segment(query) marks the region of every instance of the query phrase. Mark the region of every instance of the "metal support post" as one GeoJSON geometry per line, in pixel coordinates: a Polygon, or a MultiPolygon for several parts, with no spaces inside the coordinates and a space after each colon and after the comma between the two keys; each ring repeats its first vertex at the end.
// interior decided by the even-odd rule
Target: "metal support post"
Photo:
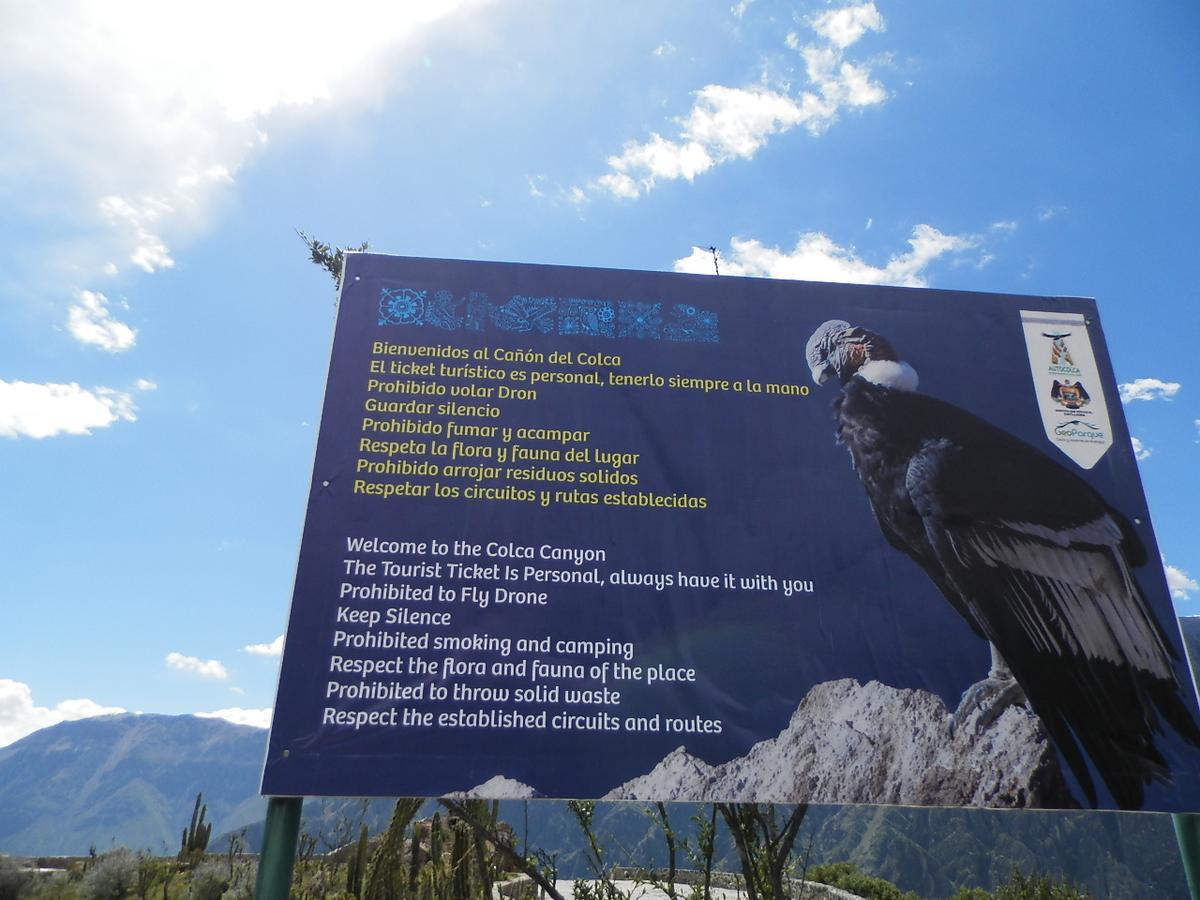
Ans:
{"type": "Polygon", "coordinates": [[[286,900],[289,896],[297,846],[303,801],[303,797],[270,797],[268,806],[254,896],[256,900],[286,900]]]}
{"type": "Polygon", "coordinates": [[[1200,900],[1200,814],[1192,813],[1177,813],[1172,815],[1176,835],[1191,900],[1200,900]]]}

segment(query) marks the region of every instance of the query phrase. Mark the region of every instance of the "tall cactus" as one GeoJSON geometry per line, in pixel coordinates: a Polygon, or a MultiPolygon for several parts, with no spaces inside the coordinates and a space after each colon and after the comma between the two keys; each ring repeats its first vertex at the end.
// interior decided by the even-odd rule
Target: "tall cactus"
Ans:
{"type": "Polygon", "coordinates": [[[362,894],[363,900],[403,900],[406,893],[406,873],[403,868],[402,855],[406,830],[423,802],[418,799],[401,798],[397,801],[388,828],[381,837],[368,865],[362,894]]]}
{"type": "MultiPolygon", "coordinates": [[[[421,801],[398,800],[388,829],[380,838],[367,866],[362,864],[365,854],[361,838],[358,853],[350,859],[346,885],[348,893],[358,900],[490,900],[498,866],[497,841],[505,842],[498,829],[499,803],[482,800],[462,800],[462,807],[453,807],[449,816],[435,812],[429,821],[413,823],[421,801]]],[[[504,858],[516,858],[510,846],[504,842],[504,858]]]]}
{"type": "MultiPolygon", "coordinates": [[[[492,831],[497,828],[499,812],[499,800],[493,801],[489,804],[486,799],[464,800],[464,806],[469,812],[471,821],[480,823],[485,827],[472,829],[474,859],[476,870],[476,880],[480,896],[486,900],[491,897],[494,875],[493,848],[488,843],[484,829],[492,831]]],[[[464,821],[463,826],[469,825],[464,821]]]]}
{"type": "MultiPolygon", "coordinates": [[[[480,801],[484,806],[482,813],[475,807],[469,805],[470,801],[443,797],[438,802],[448,811],[468,824],[475,836],[475,840],[485,851],[485,860],[489,871],[495,871],[498,864],[503,862],[507,870],[511,866],[529,877],[541,891],[554,900],[564,900],[561,892],[556,888],[552,871],[555,867],[553,859],[538,852],[536,859],[531,859],[527,853],[519,852],[514,843],[511,828],[494,821],[498,816],[498,806],[493,803],[490,812],[486,808],[486,801],[480,801]]],[[[490,878],[481,875],[477,887],[481,889],[490,878]]],[[[477,896],[482,900],[489,900],[488,895],[480,890],[477,896]]]]}
{"type": "Polygon", "coordinates": [[[416,900],[435,900],[436,896],[435,889],[435,874],[432,864],[426,864],[421,870],[418,879],[416,894],[416,900]]]}
{"type": "Polygon", "coordinates": [[[466,822],[456,821],[453,827],[453,844],[451,857],[452,875],[451,900],[471,900],[471,889],[470,830],[466,822]]]}
{"type": "Polygon", "coordinates": [[[415,897],[418,889],[418,881],[422,866],[422,855],[421,834],[424,829],[424,823],[417,823],[413,828],[412,837],[410,843],[410,851],[408,881],[408,888],[410,897],[415,897]]]}
{"type": "Polygon", "coordinates": [[[432,818],[430,851],[431,859],[438,865],[440,865],[442,849],[441,845],[442,839],[442,831],[440,814],[435,812],[432,818]]]}
{"type": "Polygon", "coordinates": [[[428,866],[430,873],[430,890],[432,894],[432,900],[445,900],[443,895],[446,879],[443,874],[443,832],[442,819],[436,811],[432,818],[430,842],[430,859],[428,866]]]}
{"type": "Polygon", "coordinates": [[[198,792],[189,826],[183,829],[179,858],[184,861],[202,856],[207,848],[212,829],[212,823],[204,823],[207,809],[206,805],[202,805],[202,794],[198,792]]]}
{"type": "Polygon", "coordinates": [[[357,898],[361,899],[365,872],[368,862],[369,834],[367,824],[362,824],[360,835],[354,851],[349,858],[347,877],[347,891],[357,898]]]}

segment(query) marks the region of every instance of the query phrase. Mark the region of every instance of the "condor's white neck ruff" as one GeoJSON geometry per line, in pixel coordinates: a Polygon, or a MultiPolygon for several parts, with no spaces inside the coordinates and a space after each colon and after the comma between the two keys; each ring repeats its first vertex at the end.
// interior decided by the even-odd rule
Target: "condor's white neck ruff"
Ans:
{"type": "Polygon", "coordinates": [[[872,360],[864,364],[855,374],[876,385],[902,391],[915,391],[918,383],[918,376],[915,370],[905,362],[900,362],[881,360],[872,360]]]}

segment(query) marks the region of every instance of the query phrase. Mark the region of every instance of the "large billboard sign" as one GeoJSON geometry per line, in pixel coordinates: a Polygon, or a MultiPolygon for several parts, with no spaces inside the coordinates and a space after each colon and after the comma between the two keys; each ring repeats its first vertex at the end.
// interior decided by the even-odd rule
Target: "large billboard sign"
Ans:
{"type": "Polygon", "coordinates": [[[1200,719],[1094,303],[1086,300],[348,254],[262,791],[275,795],[434,796],[477,789],[488,795],[1185,810],[1200,802],[1200,719]]]}

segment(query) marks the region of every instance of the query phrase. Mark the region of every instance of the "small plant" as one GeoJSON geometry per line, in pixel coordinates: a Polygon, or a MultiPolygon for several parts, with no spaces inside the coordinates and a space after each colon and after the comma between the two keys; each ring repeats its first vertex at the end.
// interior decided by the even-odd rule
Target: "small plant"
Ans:
{"type": "Polygon", "coordinates": [[[676,888],[677,853],[677,843],[675,834],[671,825],[666,807],[662,802],[657,802],[650,815],[662,829],[668,852],[668,865],[667,878],[663,887],[669,900],[678,900],[676,888]]]}
{"type": "Polygon", "coordinates": [[[814,866],[807,871],[806,876],[807,880],[822,883],[848,891],[867,900],[918,900],[917,895],[911,892],[905,892],[895,885],[883,879],[863,873],[855,866],[847,861],[814,866]]]}
{"type": "Polygon", "coordinates": [[[189,892],[190,900],[219,900],[230,887],[230,883],[224,863],[216,859],[213,859],[202,863],[196,867],[192,874],[189,892]]]}
{"type": "Polygon", "coordinates": [[[1077,886],[1049,875],[1041,874],[1027,875],[1018,868],[1014,868],[1007,880],[990,893],[979,888],[969,888],[961,890],[954,896],[953,900],[1091,900],[1093,895],[1077,886]]]}
{"type": "Polygon", "coordinates": [[[314,861],[319,840],[317,836],[304,829],[298,836],[296,857],[294,865],[293,886],[293,893],[301,898],[306,897],[311,893],[320,894],[320,889],[314,892],[309,882],[314,880],[320,888],[325,880],[320,875],[322,867],[319,860],[314,861]]]}
{"type": "Polygon", "coordinates": [[[691,900],[711,900],[711,884],[716,832],[717,810],[716,805],[708,807],[707,815],[703,807],[691,818],[696,830],[696,837],[694,846],[685,837],[684,848],[693,867],[702,872],[702,881],[691,885],[691,900]]]}
{"type": "Polygon", "coordinates": [[[340,284],[344,261],[344,251],[349,250],[355,252],[363,252],[368,250],[368,243],[364,242],[356,247],[337,248],[310,236],[297,228],[297,233],[308,249],[310,254],[311,261],[328,272],[336,283],[340,284]]]}
{"type": "Polygon", "coordinates": [[[138,859],[127,849],[122,848],[99,856],[90,864],[79,885],[79,896],[84,900],[120,900],[135,891],[138,881],[138,859]]]}
{"type": "Polygon", "coordinates": [[[31,879],[29,873],[22,871],[18,865],[9,857],[0,855],[0,900],[19,900],[29,887],[31,879]]]}
{"type": "Polygon", "coordinates": [[[147,900],[152,888],[160,875],[162,864],[147,852],[138,852],[137,857],[136,882],[134,891],[139,900],[147,900]]]}
{"type": "Polygon", "coordinates": [[[226,856],[228,868],[228,877],[231,883],[234,879],[235,873],[235,863],[245,850],[245,836],[246,830],[242,829],[241,831],[235,834],[230,834],[228,838],[228,846],[226,856]]]}
{"type": "Polygon", "coordinates": [[[790,879],[795,866],[792,856],[793,846],[808,808],[808,803],[791,806],[784,823],[780,825],[775,804],[739,803],[721,803],[716,805],[736,846],[748,900],[787,900],[790,896],[790,879]]]}
{"type": "MultiPolygon", "coordinates": [[[[240,863],[234,879],[234,883],[230,890],[235,893],[235,900],[252,900],[256,884],[258,867],[258,859],[245,859],[240,863]]],[[[228,891],[225,898],[229,898],[228,891]]]]}
{"type": "Polygon", "coordinates": [[[591,883],[579,881],[575,882],[574,891],[576,900],[625,900],[625,896],[617,887],[613,881],[610,867],[604,858],[604,852],[593,826],[595,804],[591,801],[569,800],[566,805],[575,818],[587,842],[585,857],[588,867],[592,872],[595,882],[591,883]]]}

